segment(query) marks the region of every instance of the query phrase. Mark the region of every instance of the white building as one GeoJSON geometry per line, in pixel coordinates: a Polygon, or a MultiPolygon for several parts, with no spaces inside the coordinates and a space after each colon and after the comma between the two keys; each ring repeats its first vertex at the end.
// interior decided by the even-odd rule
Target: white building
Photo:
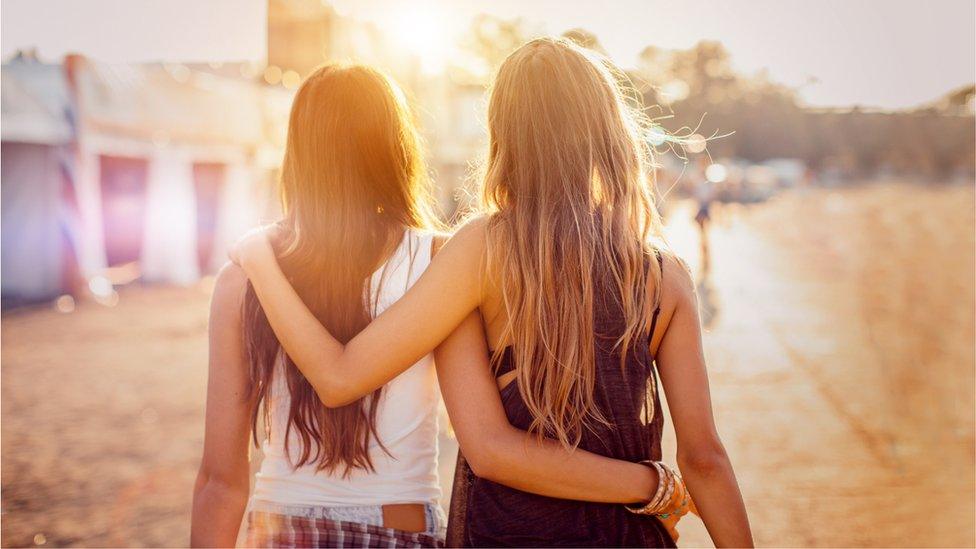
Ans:
{"type": "Polygon", "coordinates": [[[228,245],[262,216],[273,196],[273,172],[278,166],[292,94],[282,89],[196,71],[182,65],[106,66],[71,56],[61,65],[46,65],[22,57],[3,65],[3,296],[12,300],[36,300],[76,291],[89,280],[103,275],[114,281],[133,279],[188,284],[223,263],[228,245]]]}

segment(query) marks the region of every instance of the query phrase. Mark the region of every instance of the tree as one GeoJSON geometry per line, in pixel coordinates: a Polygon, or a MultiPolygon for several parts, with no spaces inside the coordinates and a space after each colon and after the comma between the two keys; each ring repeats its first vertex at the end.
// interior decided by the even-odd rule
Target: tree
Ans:
{"type": "Polygon", "coordinates": [[[492,74],[510,53],[527,41],[531,36],[522,18],[506,19],[486,14],[480,14],[472,20],[471,28],[462,46],[471,56],[476,65],[480,65],[473,69],[484,76],[492,74]]]}
{"type": "Polygon", "coordinates": [[[563,33],[562,37],[566,38],[584,48],[592,50],[602,54],[606,55],[605,49],[603,48],[595,34],[587,30],[580,28],[574,28],[563,33]]]}

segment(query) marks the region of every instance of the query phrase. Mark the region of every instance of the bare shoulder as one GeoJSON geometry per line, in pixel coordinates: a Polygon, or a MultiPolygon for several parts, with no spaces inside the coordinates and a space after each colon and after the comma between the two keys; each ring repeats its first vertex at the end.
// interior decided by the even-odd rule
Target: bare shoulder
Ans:
{"type": "Polygon", "coordinates": [[[458,227],[443,245],[443,253],[450,251],[450,256],[463,256],[469,258],[480,258],[486,249],[487,234],[489,223],[489,217],[485,215],[471,216],[458,227]]]}
{"type": "Polygon", "coordinates": [[[465,218],[449,232],[438,232],[434,234],[432,245],[432,254],[434,255],[450,241],[452,247],[481,248],[484,244],[487,234],[490,216],[486,214],[476,214],[465,218]]]}
{"type": "MultiPolygon", "coordinates": [[[[227,263],[221,268],[216,277],[211,302],[208,332],[209,344],[210,396],[222,395],[220,398],[236,395],[233,401],[235,405],[244,401],[249,372],[245,356],[244,337],[243,302],[248,280],[242,268],[232,263],[227,263]]],[[[225,407],[223,411],[236,412],[242,409],[225,407]]],[[[208,402],[208,415],[212,411],[208,402]]]]}
{"type": "Polygon", "coordinates": [[[697,299],[694,278],[688,265],[678,256],[671,251],[661,250],[663,267],[662,280],[662,310],[674,311],[685,306],[691,306],[696,307],[697,299]]]}
{"type": "Polygon", "coordinates": [[[211,300],[211,319],[221,319],[228,320],[240,317],[240,312],[247,284],[247,277],[244,270],[234,263],[228,262],[221,268],[216,277],[211,300]]]}
{"type": "Polygon", "coordinates": [[[487,214],[479,214],[468,217],[458,228],[454,233],[452,240],[479,240],[483,241],[486,237],[490,222],[491,216],[487,214]]]}
{"type": "Polygon", "coordinates": [[[449,240],[451,236],[449,233],[439,231],[432,234],[432,238],[431,247],[431,257],[436,256],[436,255],[447,241],[449,240]]]}

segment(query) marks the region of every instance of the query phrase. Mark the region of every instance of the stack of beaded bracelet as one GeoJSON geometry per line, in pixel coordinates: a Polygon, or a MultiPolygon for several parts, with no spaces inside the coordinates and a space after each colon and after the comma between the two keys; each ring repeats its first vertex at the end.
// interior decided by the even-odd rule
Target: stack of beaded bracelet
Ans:
{"type": "Polygon", "coordinates": [[[687,493],[682,480],[676,472],[664,463],[651,461],[642,461],[641,463],[652,467],[658,472],[659,480],[656,492],[648,502],[640,507],[626,506],[629,511],[636,514],[656,515],[662,518],[668,518],[672,512],[678,509],[687,502],[687,493]]]}

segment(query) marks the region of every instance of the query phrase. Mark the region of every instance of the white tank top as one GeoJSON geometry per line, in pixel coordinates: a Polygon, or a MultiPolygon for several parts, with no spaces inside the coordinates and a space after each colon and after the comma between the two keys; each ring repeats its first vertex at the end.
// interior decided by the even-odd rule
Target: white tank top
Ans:
{"type": "MultiPolygon", "coordinates": [[[[370,455],[376,472],[353,469],[348,477],[342,478],[341,470],[331,474],[322,471],[316,472],[314,463],[293,468],[301,448],[301,440],[293,428],[289,447],[291,458],[285,452],[284,437],[287,425],[290,396],[282,375],[275,375],[270,393],[270,417],[269,436],[262,444],[264,459],[257,475],[252,499],[288,505],[329,506],[356,506],[401,503],[438,503],[441,493],[436,462],[438,450],[438,414],[440,398],[432,357],[428,354],[386,385],[381,393],[376,419],[378,436],[390,454],[385,453],[374,438],[370,444],[370,455]]],[[[370,302],[375,317],[404,295],[429,265],[433,234],[407,229],[399,246],[387,261],[372,276],[370,302]]]]}

